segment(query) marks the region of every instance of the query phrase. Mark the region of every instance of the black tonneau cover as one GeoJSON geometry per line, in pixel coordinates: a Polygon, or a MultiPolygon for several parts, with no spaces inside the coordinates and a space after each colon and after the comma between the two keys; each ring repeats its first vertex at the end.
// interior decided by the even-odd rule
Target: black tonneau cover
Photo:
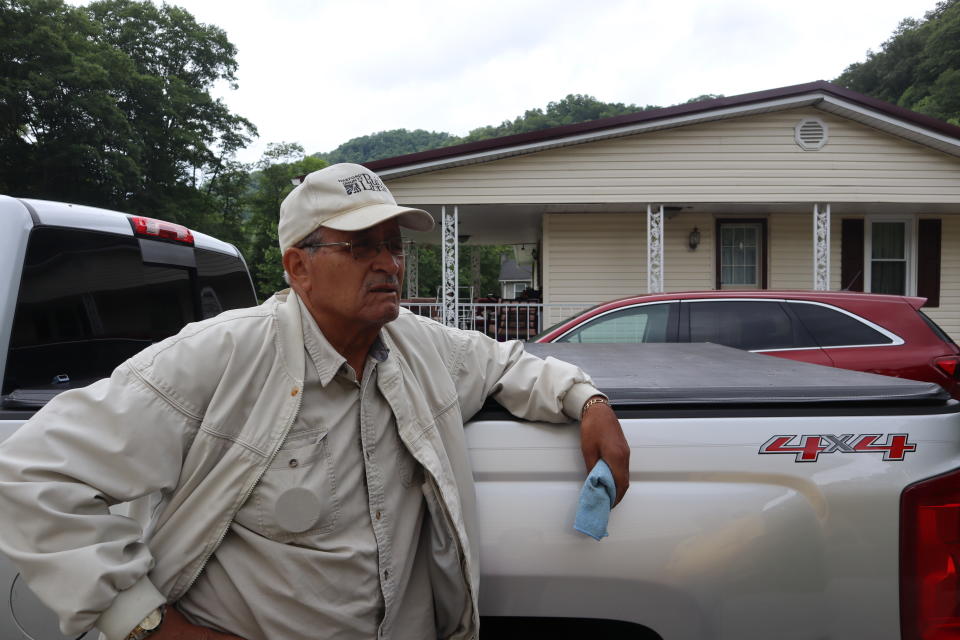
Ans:
{"type": "Polygon", "coordinates": [[[713,344],[577,344],[569,343],[539,344],[529,343],[524,346],[529,352],[542,357],[552,356],[578,365],[592,377],[595,383],[616,406],[691,405],[728,405],[865,404],[943,404],[950,400],[949,394],[936,384],[826,367],[748,352],[713,344]]]}

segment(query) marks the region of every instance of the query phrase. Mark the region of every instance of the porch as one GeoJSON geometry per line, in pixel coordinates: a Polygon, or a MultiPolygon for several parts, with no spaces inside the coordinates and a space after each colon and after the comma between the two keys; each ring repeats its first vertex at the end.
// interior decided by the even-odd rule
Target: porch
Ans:
{"type": "MultiPolygon", "coordinates": [[[[481,330],[501,339],[531,337],[541,330],[592,305],[622,296],[669,291],[728,289],[847,289],[923,296],[931,300],[927,312],[951,334],[960,334],[960,304],[949,282],[942,288],[940,274],[956,268],[953,247],[960,245],[960,223],[955,206],[933,203],[776,203],[772,202],[712,203],[674,202],[654,203],[510,205],[419,205],[436,216],[439,227],[429,234],[411,234],[416,242],[442,246],[444,285],[438,297],[411,301],[410,308],[452,325],[481,330]],[[457,266],[459,254],[481,244],[512,244],[532,250],[535,285],[542,297],[536,301],[501,301],[466,297],[449,284],[458,282],[457,266]]],[[[407,296],[413,300],[418,294],[415,265],[407,280],[407,296]]]]}

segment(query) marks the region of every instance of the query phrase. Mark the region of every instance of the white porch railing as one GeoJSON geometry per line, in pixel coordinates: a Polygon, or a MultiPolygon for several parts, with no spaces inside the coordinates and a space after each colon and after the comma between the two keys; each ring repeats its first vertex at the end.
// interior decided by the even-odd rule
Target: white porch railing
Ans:
{"type": "MultiPolygon", "coordinates": [[[[461,302],[457,304],[458,326],[463,329],[476,330],[502,341],[514,339],[527,340],[554,324],[590,307],[592,303],[549,304],[520,302],[510,303],[471,303],[461,302]]],[[[402,301],[402,305],[416,314],[442,321],[442,303],[430,302],[402,301]]]]}

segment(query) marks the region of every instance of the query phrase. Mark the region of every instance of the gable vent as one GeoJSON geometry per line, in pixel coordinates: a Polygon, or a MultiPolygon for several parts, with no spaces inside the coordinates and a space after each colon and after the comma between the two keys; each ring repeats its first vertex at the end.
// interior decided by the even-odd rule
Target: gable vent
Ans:
{"type": "Polygon", "coordinates": [[[826,144],[828,137],[828,129],[826,124],[820,120],[815,118],[809,118],[803,120],[795,126],[795,142],[802,148],[806,150],[817,150],[821,148],[826,144]]]}

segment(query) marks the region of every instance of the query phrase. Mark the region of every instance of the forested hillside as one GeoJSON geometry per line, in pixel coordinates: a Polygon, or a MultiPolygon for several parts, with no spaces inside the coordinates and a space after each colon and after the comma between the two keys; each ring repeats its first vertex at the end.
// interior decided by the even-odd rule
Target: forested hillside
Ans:
{"type": "Polygon", "coordinates": [[[960,126],[960,0],[947,0],[940,3],[921,20],[905,19],[878,52],[868,52],[866,61],[851,64],[834,82],[854,90],[960,126]]]}
{"type": "MultiPolygon", "coordinates": [[[[328,153],[318,153],[313,155],[329,162],[364,162],[447,146],[605,118],[639,111],[660,108],[654,105],[639,106],[632,104],[602,102],[589,95],[571,94],[559,101],[548,103],[546,110],[539,108],[530,109],[512,120],[507,120],[498,125],[487,125],[471,130],[466,136],[458,137],[447,133],[400,129],[376,133],[352,139],[328,153]]],[[[691,102],[722,97],[718,94],[704,94],[686,101],[691,102]]]]}

